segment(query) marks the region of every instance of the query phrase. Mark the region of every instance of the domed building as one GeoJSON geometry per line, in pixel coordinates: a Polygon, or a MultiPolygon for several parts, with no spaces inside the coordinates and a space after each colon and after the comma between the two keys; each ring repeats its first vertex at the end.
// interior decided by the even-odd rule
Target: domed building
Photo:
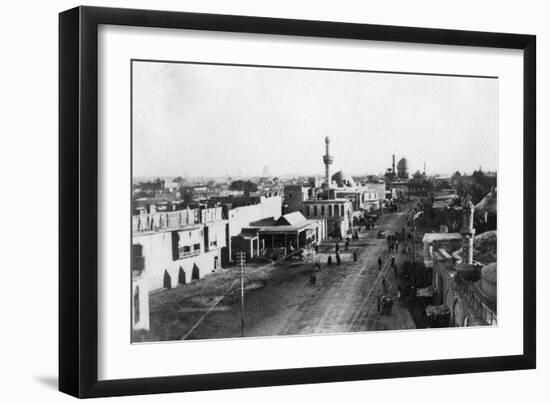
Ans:
{"type": "Polygon", "coordinates": [[[408,179],[409,177],[409,172],[408,163],[407,159],[404,157],[399,160],[399,161],[397,165],[397,175],[399,179],[408,179]]]}
{"type": "Polygon", "coordinates": [[[441,326],[438,315],[433,315],[435,309],[448,314],[449,319],[442,319],[446,326],[472,326],[497,325],[497,263],[492,259],[496,259],[496,232],[490,232],[476,236],[476,230],[474,226],[474,206],[469,197],[465,197],[462,204],[463,223],[459,233],[426,233],[423,238],[424,250],[424,266],[432,273],[433,303],[426,312],[434,326],[441,326]],[[494,257],[490,252],[495,251],[494,257]]]}
{"type": "Polygon", "coordinates": [[[336,183],[338,187],[356,187],[356,184],[353,178],[347,174],[343,171],[337,171],[331,178],[332,183],[336,183]]]}
{"type": "Polygon", "coordinates": [[[481,269],[480,282],[481,291],[490,299],[496,301],[497,293],[496,285],[497,281],[497,266],[496,262],[488,264],[481,269]]]}

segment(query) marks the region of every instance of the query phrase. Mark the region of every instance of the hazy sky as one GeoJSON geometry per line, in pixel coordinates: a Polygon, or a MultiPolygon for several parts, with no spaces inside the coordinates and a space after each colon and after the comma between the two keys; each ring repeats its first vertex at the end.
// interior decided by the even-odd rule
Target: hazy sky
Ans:
{"type": "Polygon", "coordinates": [[[470,172],[482,166],[484,170],[497,170],[498,114],[498,79],[473,78],[252,67],[143,62],[133,62],[133,176],[184,176],[261,175],[266,165],[271,175],[295,174],[323,174],[324,137],[331,137],[332,172],[343,169],[350,174],[380,173],[391,166],[391,154],[408,157],[410,171],[422,170],[425,161],[428,173],[470,172]]]}

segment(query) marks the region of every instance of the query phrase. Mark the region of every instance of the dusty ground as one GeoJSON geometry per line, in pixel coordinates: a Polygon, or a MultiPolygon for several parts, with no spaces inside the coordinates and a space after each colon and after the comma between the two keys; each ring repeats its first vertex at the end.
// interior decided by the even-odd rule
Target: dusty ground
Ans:
{"type": "MultiPolygon", "coordinates": [[[[375,229],[361,232],[359,241],[352,241],[349,251],[343,251],[344,244],[340,241],[341,265],[336,266],[334,254],[335,241],[324,242],[320,249],[322,267],[317,273],[316,285],[307,285],[312,266],[295,263],[266,267],[252,266],[247,269],[245,300],[245,336],[262,336],[332,333],[358,331],[415,328],[414,323],[406,307],[398,301],[395,276],[389,265],[389,256],[385,239],[376,239],[376,232],[381,228],[392,232],[399,231],[405,224],[405,212],[384,214],[376,224],[375,229]],[[382,278],[386,279],[387,293],[391,294],[395,303],[392,316],[382,316],[377,312],[376,298],[382,291],[382,278]],[[377,262],[379,255],[384,260],[384,267],[380,272],[377,262]],[[332,254],[334,265],[326,265],[328,254],[332,254]],[[353,250],[358,254],[358,262],[353,261],[353,250]]],[[[241,310],[238,272],[235,268],[214,274],[192,284],[152,294],[150,298],[151,310],[151,333],[147,339],[158,340],[222,338],[241,337],[241,310]]],[[[398,265],[407,257],[401,253],[394,253],[398,265]]]]}

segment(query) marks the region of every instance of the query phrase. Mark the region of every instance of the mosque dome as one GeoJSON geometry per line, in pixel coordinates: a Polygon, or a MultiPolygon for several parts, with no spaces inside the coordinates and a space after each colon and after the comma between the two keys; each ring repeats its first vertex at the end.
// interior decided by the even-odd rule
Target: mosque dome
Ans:
{"type": "Polygon", "coordinates": [[[491,298],[496,299],[496,294],[497,272],[497,263],[490,263],[482,268],[481,271],[480,283],[481,289],[487,296],[491,298]]]}
{"type": "Polygon", "coordinates": [[[408,163],[407,159],[404,157],[399,160],[399,161],[397,165],[397,170],[398,178],[403,179],[408,179],[409,175],[408,170],[408,163]]]}
{"type": "Polygon", "coordinates": [[[356,184],[352,177],[348,175],[342,171],[337,171],[331,178],[332,182],[335,182],[338,186],[339,187],[354,187],[357,185],[356,184]]]}

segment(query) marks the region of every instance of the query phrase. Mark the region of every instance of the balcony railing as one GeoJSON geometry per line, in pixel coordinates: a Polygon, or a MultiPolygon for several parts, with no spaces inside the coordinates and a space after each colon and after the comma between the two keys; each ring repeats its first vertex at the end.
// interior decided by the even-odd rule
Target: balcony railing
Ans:
{"type": "Polygon", "coordinates": [[[196,256],[200,255],[201,250],[199,249],[195,250],[191,249],[189,250],[185,250],[183,249],[185,248],[182,247],[178,248],[178,255],[179,259],[187,258],[189,257],[196,256]]]}

